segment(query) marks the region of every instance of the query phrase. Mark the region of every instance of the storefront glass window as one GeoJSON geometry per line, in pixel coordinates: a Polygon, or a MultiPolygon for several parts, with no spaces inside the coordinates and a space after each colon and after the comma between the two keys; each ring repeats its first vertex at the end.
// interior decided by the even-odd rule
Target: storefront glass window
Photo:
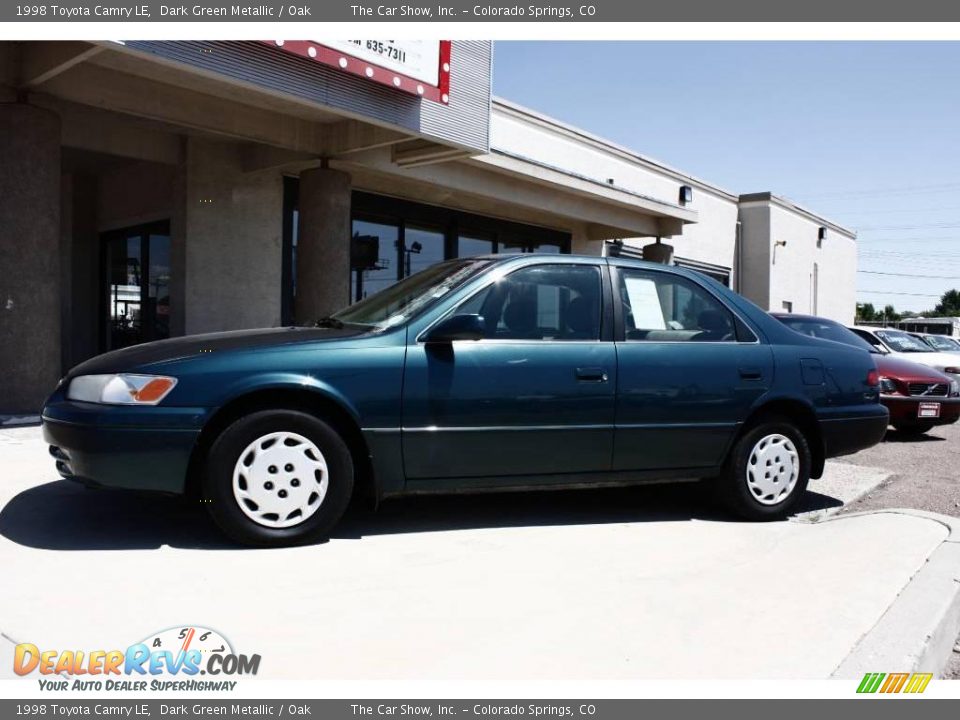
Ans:
{"type": "Polygon", "coordinates": [[[446,259],[445,246],[445,237],[442,231],[407,225],[404,234],[405,245],[404,250],[404,269],[403,276],[406,277],[446,259]]]}
{"type": "Polygon", "coordinates": [[[470,257],[494,253],[495,243],[492,239],[483,238],[461,234],[458,239],[458,257],[470,257]]]}
{"type": "Polygon", "coordinates": [[[112,231],[103,235],[103,295],[105,299],[104,328],[102,344],[104,349],[115,349],[149,341],[168,338],[170,334],[170,279],[171,273],[169,223],[162,222],[150,225],[112,231]]]}
{"type": "MultiPolygon", "coordinates": [[[[496,253],[565,253],[570,251],[570,235],[559,231],[396,198],[355,191],[352,196],[351,256],[351,302],[356,302],[394,285],[404,278],[444,260],[496,253]]],[[[299,212],[298,179],[285,177],[284,186],[283,256],[281,315],[284,324],[294,323],[296,258],[299,212]]]]}
{"type": "Polygon", "coordinates": [[[351,300],[355,302],[390,286],[398,281],[398,248],[400,229],[398,225],[371,222],[355,219],[352,224],[351,257],[351,300]]]}

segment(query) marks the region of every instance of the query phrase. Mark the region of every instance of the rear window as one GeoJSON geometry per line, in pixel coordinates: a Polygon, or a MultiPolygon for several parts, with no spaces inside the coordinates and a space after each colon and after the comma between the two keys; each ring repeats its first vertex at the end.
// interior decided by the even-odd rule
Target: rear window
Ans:
{"type": "Polygon", "coordinates": [[[828,340],[863,349],[872,353],[876,353],[876,349],[863,339],[845,327],[832,321],[821,319],[788,318],[780,317],[780,321],[798,333],[812,337],[828,340]]]}

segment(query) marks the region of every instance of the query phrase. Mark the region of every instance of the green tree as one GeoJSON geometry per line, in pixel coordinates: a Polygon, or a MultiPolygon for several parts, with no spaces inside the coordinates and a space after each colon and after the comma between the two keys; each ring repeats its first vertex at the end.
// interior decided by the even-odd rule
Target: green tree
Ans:
{"type": "Polygon", "coordinates": [[[863,303],[857,305],[857,320],[868,322],[876,319],[877,313],[872,303],[863,303]]]}
{"type": "Polygon", "coordinates": [[[884,307],[883,314],[883,319],[890,321],[891,320],[896,321],[901,319],[901,315],[895,310],[894,306],[889,304],[884,307]]]}
{"type": "Polygon", "coordinates": [[[943,294],[940,301],[935,308],[932,314],[940,316],[960,316],[960,290],[952,289],[943,294]]]}

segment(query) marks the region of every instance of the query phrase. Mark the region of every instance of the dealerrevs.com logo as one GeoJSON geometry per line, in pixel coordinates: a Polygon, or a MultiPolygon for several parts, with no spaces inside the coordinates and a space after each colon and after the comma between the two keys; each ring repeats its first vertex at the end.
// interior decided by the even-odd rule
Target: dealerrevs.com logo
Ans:
{"type": "Polygon", "coordinates": [[[240,654],[235,652],[231,643],[217,631],[199,626],[167,628],[122,649],[65,650],[43,649],[31,643],[17,643],[14,655],[14,671],[18,676],[41,675],[38,679],[41,690],[59,691],[82,690],[135,691],[155,690],[172,691],[232,691],[238,682],[233,677],[257,675],[261,659],[260,654],[240,654]]]}

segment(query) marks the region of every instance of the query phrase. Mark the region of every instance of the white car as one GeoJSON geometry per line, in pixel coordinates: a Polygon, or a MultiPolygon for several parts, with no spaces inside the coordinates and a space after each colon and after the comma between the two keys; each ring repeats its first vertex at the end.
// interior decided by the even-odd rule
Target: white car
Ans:
{"type": "Polygon", "coordinates": [[[954,355],[960,356],[960,343],[955,339],[945,335],[932,334],[928,333],[910,333],[915,337],[919,338],[926,344],[936,351],[948,353],[954,355]]]}
{"type": "Polygon", "coordinates": [[[907,332],[891,328],[883,328],[863,326],[854,326],[849,328],[883,353],[902,357],[935,369],[948,375],[956,380],[960,380],[960,355],[950,352],[938,352],[922,340],[907,332]]]}

